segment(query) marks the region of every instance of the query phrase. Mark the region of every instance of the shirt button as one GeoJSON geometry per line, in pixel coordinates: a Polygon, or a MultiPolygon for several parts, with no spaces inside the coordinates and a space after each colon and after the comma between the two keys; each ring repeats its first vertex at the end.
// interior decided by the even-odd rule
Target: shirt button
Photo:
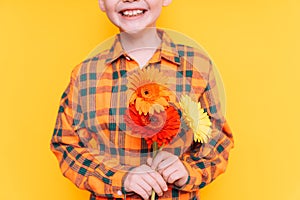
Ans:
{"type": "Polygon", "coordinates": [[[119,190],[118,192],[117,190],[117,194],[121,196],[122,194],[123,193],[119,190]]]}

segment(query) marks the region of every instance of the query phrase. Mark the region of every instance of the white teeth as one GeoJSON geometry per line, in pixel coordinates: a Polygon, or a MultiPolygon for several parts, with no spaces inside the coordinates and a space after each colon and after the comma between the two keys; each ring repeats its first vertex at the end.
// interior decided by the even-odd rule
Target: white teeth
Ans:
{"type": "Polygon", "coordinates": [[[130,16],[128,17],[135,16],[139,15],[143,13],[143,10],[127,10],[121,13],[125,16],[130,16]]]}

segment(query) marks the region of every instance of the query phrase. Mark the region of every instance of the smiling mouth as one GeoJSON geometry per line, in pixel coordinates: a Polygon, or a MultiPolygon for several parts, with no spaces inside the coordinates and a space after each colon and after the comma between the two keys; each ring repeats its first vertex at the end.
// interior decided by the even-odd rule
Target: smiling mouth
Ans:
{"type": "Polygon", "coordinates": [[[132,10],[124,10],[119,12],[122,16],[131,17],[140,16],[138,15],[143,15],[146,11],[147,10],[139,9],[134,9],[132,10]]]}

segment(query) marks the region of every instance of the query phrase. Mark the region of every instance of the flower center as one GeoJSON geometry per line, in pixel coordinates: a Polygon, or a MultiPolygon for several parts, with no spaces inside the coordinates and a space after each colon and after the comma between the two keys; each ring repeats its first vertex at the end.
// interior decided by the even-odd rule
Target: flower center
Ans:
{"type": "Polygon", "coordinates": [[[147,101],[154,101],[160,97],[159,95],[160,89],[159,85],[154,83],[152,83],[144,85],[139,88],[138,89],[138,96],[142,98],[147,101]]]}
{"type": "Polygon", "coordinates": [[[158,121],[157,117],[153,116],[152,116],[149,118],[150,122],[155,122],[153,123],[157,122],[158,122],[158,121]]]}
{"type": "Polygon", "coordinates": [[[154,114],[149,116],[149,118],[148,118],[150,123],[146,125],[148,126],[147,127],[153,130],[157,130],[157,131],[161,130],[164,126],[166,122],[167,117],[166,112],[163,112],[159,113],[154,113],[154,114]]]}

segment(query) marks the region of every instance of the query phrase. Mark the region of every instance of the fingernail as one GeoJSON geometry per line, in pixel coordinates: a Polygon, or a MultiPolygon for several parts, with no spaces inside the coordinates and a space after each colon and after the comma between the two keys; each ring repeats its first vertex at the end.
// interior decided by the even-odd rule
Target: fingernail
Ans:
{"type": "Polygon", "coordinates": [[[166,187],[164,187],[163,190],[166,191],[169,189],[166,187]]]}

